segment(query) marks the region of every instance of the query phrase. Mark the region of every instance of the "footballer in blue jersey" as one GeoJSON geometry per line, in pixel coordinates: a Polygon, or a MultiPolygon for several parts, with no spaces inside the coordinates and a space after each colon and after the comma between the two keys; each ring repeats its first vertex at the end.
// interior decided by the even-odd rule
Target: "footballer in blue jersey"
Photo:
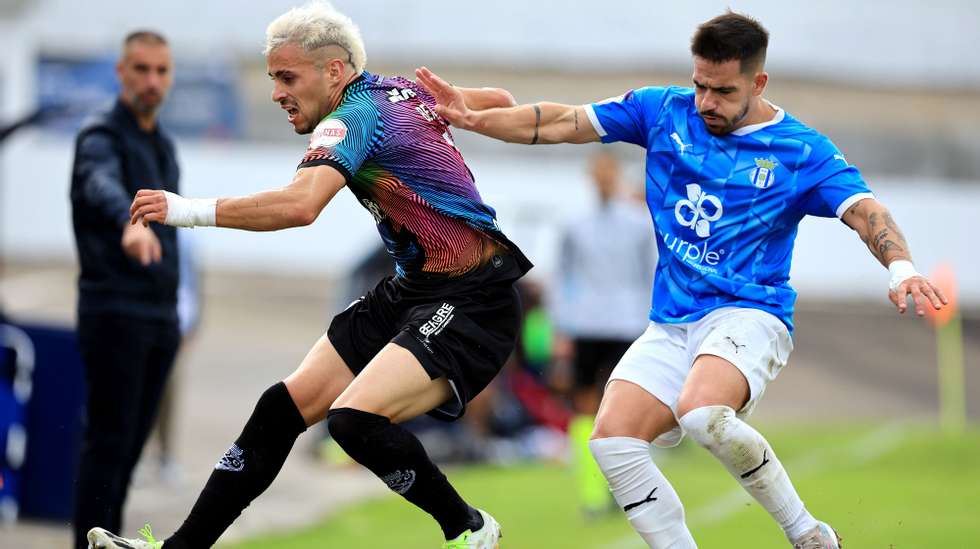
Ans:
{"type": "Polygon", "coordinates": [[[797,293],[788,284],[793,246],[798,224],[805,215],[839,216],[861,199],[874,197],[857,171],[828,139],[773,105],[765,103],[770,119],[715,135],[698,112],[696,89],[673,87],[647,87],[584,108],[591,124],[603,142],[625,141],[646,148],[646,201],[657,231],[660,256],[656,272],[650,320],[662,323],[690,323],[722,307],[743,307],[761,309],[779,318],[791,331],[793,307],[797,293]]]}
{"type": "Polygon", "coordinates": [[[839,218],[859,235],[876,259],[890,271],[889,298],[902,313],[910,296],[919,315],[929,306],[940,310],[947,302],[941,291],[914,270],[906,241],[887,209],[876,200],[858,171],[830,141],[763,97],[769,76],[764,67],[769,33],[754,19],[731,11],[699,25],[692,41],[693,87],[644,87],[604,101],[580,106],[545,103],[479,111],[468,109],[461,93],[424,67],[415,74],[437,100],[436,112],[456,126],[516,144],[573,143],[625,141],[646,149],[646,201],[657,232],[659,252],[648,329],[621,358],[607,386],[589,445],[616,499],[636,531],[651,548],[695,548],[678,495],[650,457],[649,443],[671,447],[687,434],[716,457],[751,496],[774,518],[794,548],[838,549],[842,543],[833,528],[810,515],[769,443],[745,421],[792,351],[792,315],[796,293],[789,284],[790,263],[798,224],[805,215],[839,218]]]}

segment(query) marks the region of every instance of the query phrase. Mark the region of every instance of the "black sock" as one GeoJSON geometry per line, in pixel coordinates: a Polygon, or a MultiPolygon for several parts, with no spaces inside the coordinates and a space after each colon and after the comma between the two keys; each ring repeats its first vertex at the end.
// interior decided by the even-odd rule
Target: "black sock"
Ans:
{"type": "Polygon", "coordinates": [[[328,428],[331,435],[348,454],[352,458],[370,470],[384,481],[388,487],[434,517],[442,529],[446,539],[454,539],[468,529],[475,531],[483,527],[483,519],[477,511],[465,503],[435,464],[431,461],[417,438],[401,426],[393,424],[383,416],[348,408],[332,409],[328,415],[328,428]]]}
{"type": "Polygon", "coordinates": [[[212,547],[221,535],[250,503],[270,485],[280,470],[296,439],[306,428],[305,422],[288,392],[284,383],[280,382],[266,390],[258,401],[240,436],[217,464],[186,520],[173,536],[165,540],[164,545],[167,549],[203,549],[212,547]]]}

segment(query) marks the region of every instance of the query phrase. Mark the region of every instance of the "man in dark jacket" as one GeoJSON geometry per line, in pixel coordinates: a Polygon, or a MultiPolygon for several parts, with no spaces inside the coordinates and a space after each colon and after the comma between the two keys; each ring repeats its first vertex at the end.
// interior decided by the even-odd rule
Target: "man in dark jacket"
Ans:
{"type": "Polygon", "coordinates": [[[122,511],[132,473],[150,429],[179,344],[176,305],[178,258],[175,227],[158,224],[148,227],[129,223],[129,207],[137,190],[148,187],[177,193],[179,173],[173,143],[157,124],[157,113],[172,83],[172,60],[166,40],[156,32],[140,31],[127,35],[116,70],[121,90],[116,103],[88,118],[77,136],[71,186],[74,231],[80,265],[78,313],[78,338],[88,382],[87,420],[77,484],[74,523],[76,549],[87,548],[86,532],[95,525],[121,526],[122,511]]]}

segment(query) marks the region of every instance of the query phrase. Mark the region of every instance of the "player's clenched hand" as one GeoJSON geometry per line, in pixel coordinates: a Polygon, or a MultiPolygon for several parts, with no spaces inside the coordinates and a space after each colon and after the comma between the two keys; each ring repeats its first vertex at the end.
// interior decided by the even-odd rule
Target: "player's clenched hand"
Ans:
{"type": "Polygon", "coordinates": [[[889,298],[897,308],[899,313],[904,313],[907,308],[907,296],[911,296],[914,303],[916,313],[920,316],[924,316],[926,306],[930,305],[937,311],[948,303],[948,299],[939,288],[926,278],[922,276],[913,276],[904,280],[893,289],[889,290],[889,298]]]}
{"type": "Polygon", "coordinates": [[[144,189],[137,192],[130,209],[131,219],[131,224],[142,223],[143,226],[148,226],[149,222],[165,223],[168,210],[168,201],[165,192],[161,190],[146,190],[144,189]]]}
{"type": "Polygon", "coordinates": [[[452,125],[459,128],[468,129],[467,119],[470,111],[466,105],[463,93],[424,66],[416,70],[417,81],[434,97],[437,103],[435,111],[452,125]]]}
{"type": "Polygon", "coordinates": [[[124,227],[121,241],[121,245],[124,251],[127,255],[140,262],[141,265],[146,266],[160,261],[162,257],[162,249],[159,240],[151,229],[137,224],[131,224],[124,227]]]}

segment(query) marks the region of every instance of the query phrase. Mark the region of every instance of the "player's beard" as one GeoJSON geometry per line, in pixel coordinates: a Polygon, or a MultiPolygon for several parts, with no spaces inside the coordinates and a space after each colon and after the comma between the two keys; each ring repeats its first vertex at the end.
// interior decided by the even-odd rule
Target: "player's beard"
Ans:
{"type": "Polygon", "coordinates": [[[706,123],[708,122],[705,120],[706,129],[713,135],[727,135],[736,129],[741,121],[747,116],[750,106],[750,101],[746,99],[740,114],[730,119],[723,116],[712,110],[699,113],[704,121],[704,116],[713,116],[725,122],[721,128],[716,129],[706,123]]]}

